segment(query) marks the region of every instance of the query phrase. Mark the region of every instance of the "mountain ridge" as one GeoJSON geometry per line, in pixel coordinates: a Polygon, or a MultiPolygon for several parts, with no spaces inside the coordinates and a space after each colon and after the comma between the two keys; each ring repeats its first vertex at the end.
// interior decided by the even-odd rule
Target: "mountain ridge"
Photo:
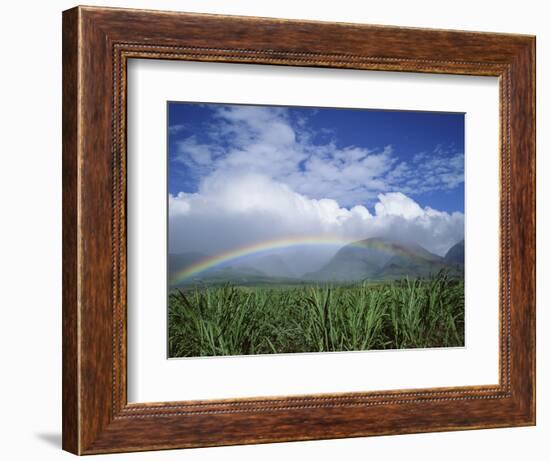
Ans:
{"type": "MultiPolygon", "coordinates": [[[[252,284],[257,283],[277,284],[309,282],[320,283],[330,282],[343,283],[370,280],[394,280],[404,278],[426,278],[434,275],[444,269],[452,277],[464,277],[464,240],[457,242],[442,256],[434,254],[415,242],[404,242],[382,237],[373,237],[349,243],[342,247],[315,271],[299,274],[295,267],[290,266],[280,255],[269,255],[230,263],[195,275],[192,280],[180,282],[179,285],[200,281],[215,283],[227,282],[252,284]]],[[[209,255],[197,252],[169,254],[169,272],[170,276],[205,259],[209,255]]]]}
{"type": "MultiPolygon", "coordinates": [[[[407,277],[415,278],[431,276],[446,268],[451,276],[460,276],[464,272],[460,270],[459,263],[450,263],[443,257],[433,254],[417,243],[404,243],[380,237],[373,237],[349,244],[340,249],[334,257],[323,267],[319,270],[311,273],[305,274],[304,278],[314,281],[333,282],[360,281],[368,279],[379,280],[395,279],[407,277]]],[[[455,244],[449,251],[456,246],[455,244]]]]}

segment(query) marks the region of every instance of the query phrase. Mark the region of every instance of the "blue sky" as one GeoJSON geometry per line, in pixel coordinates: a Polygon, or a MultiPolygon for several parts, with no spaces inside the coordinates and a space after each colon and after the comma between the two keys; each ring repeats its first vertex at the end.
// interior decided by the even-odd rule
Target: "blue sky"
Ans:
{"type": "Polygon", "coordinates": [[[440,255],[464,237],[464,114],[418,112],[183,103],[168,103],[169,209],[169,246],[171,252],[198,251],[212,255],[241,245],[291,237],[320,237],[348,241],[360,240],[374,236],[413,241],[440,255]]]}
{"type": "Polygon", "coordinates": [[[464,211],[464,114],[455,113],[260,106],[227,105],[169,102],[168,110],[169,194],[176,195],[181,192],[196,193],[204,179],[214,175],[232,174],[237,169],[259,172],[287,185],[297,192],[311,199],[332,198],[346,209],[361,204],[371,211],[380,193],[401,192],[422,206],[450,213],[464,211]]]}

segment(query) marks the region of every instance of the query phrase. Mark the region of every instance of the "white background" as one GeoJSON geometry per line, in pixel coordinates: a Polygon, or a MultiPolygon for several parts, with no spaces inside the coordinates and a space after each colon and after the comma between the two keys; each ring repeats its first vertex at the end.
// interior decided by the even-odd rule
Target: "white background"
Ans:
{"type": "Polygon", "coordinates": [[[141,402],[341,392],[498,384],[498,278],[499,128],[498,78],[481,77],[248,65],[167,61],[135,60],[128,66],[128,242],[128,397],[131,402],[141,402]],[[166,100],[230,102],[332,107],[352,107],[465,112],[466,192],[465,223],[466,257],[466,347],[458,348],[311,354],[271,355],[166,360],[166,167],[166,100]]]}
{"type": "MultiPolygon", "coordinates": [[[[6,2],[0,18],[0,30],[3,55],[0,91],[1,130],[0,143],[1,166],[0,171],[1,222],[0,233],[0,304],[2,311],[0,326],[0,350],[2,354],[2,378],[0,388],[3,401],[0,413],[1,456],[6,459],[68,459],[72,456],[60,451],[61,397],[61,11],[75,4],[68,1],[32,2],[6,2]]],[[[538,110],[538,269],[538,427],[323,441],[118,455],[110,459],[169,460],[345,459],[370,458],[421,460],[461,460],[485,457],[502,460],[547,460],[550,431],[550,378],[548,362],[550,340],[544,336],[550,326],[547,313],[549,290],[544,284],[550,253],[542,235],[550,232],[550,221],[542,213],[550,198],[550,180],[543,184],[549,164],[543,153],[549,149],[550,136],[542,129],[550,125],[550,97],[544,82],[550,79],[550,34],[544,2],[529,0],[518,2],[465,0],[461,2],[415,1],[358,2],[353,0],[302,2],[278,0],[260,2],[256,0],[122,1],[110,0],[110,6],[120,6],[355,22],[537,34],[538,53],[537,100],[538,110]]],[[[102,4],[91,0],[87,4],[102,4]]]]}

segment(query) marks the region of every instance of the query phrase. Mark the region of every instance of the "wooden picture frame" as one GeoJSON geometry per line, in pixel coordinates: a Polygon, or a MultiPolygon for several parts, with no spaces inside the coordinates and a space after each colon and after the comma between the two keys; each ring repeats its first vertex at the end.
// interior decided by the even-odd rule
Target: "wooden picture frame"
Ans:
{"type": "Polygon", "coordinates": [[[63,449],[76,454],[86,454],[424,432],[534,425],[535,421],[535,37],[529,36],[347,24],[87,7],[76,7],[63,13],[63,449]],[[498,385],[284,397],[129,404],[126,395],[126,113],[126,62],[131,58],[208,61],[489,76],[500,78],[500,337],[498,385]]]}

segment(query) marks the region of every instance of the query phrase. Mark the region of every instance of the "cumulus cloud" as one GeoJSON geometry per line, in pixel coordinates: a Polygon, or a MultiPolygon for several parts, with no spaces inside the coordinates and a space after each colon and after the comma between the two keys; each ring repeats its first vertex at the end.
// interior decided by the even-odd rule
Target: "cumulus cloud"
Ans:
{"type": "Polygon", "coordinates": [[[403,193],[379,193],[373,214],[365,206],[359,205],[348,208],[340,205],[337,200],[310,198],[296,191],[290,186],[261,173],[247,171],[227,177],[219,172],[205,178],[196,193],[180,193],[169,197],[170,252],[200,251],[212,254],[243,245],[256,243],[271,239],[293,236],[322,236],[339,238],[346,242],[377,236],[416,242],[434,253],[442,255],[454,244],[463,238],[464,218],[462,212],[448,213],[421,206],[403,193]]]}
{"type": "Polygon", "coordinates": [[[344,146],[338,144],[328,129],[319,140],[319,133],[310,132],[305,118],[293,119],[285,108],[244,106],[219,106],[214,110],[213,121],[200,142],[194,135],[178,142],[174,160],[184,163],[192,171],[198,171],[201,178],[217,174],[232,178],[244,172],[265,175],[288,186],[297,193],[316,199],[327,198],[336,200],[343,206],[349,207],[358,203],[373,204],[380,193],[399,191],[411,195],[432,191],[452,190],[464,181],[463,172],[464,154],[438,145],[432,153],[418,153],[409,161],[399,161],[391,145],[368,148],[350,145],[344,146]]]}
{"type": "MultiPolygon", "coordinates": [[[[381,237],[417,243],[436,254],[443,255],[453,245],[464,237],[464,215],[459,212],[450,213],[420,206],[414,199],[415,195],[426,192],[451,190],[463,182],[463,154],[442,146],[436,146],[433,152],[420,152],[415,155],[397,156],[394,146],[363,147],[338,143],[332,130],[310,130],[307,117],[302,114],[298,116],[285,108],[242,106],[215,106],[206,126],[187,137],[176,136],[169,160],[183,166],[188,192],[180,192],[169,196],[169,248],[171,253],[198,252],[212,255],[239,247],[274,239],[312,236],[336,239],[343,244],[372,237],[381,237]]],[[[299,272],[315,270],[339,249],[317,248],[294,249],[293,266],[299,272]]]]}

